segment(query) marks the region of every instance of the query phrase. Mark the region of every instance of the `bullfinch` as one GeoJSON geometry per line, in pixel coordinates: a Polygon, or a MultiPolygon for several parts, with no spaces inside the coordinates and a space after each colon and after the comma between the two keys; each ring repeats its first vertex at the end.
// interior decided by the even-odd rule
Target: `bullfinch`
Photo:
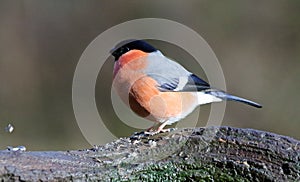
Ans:
{"type": "Polygon", "coordinates": [[[197,106],[214,102],[229,101],[236,101],[250,105],[259,108],[263,107],[261,105],[252,101],[229,94],[221,90],[213,88],[205,81],[189,71],[176,62],[166,57],[158,50],[143,40],[126,40],[119,43],[111,52],[115,59],[113,75],[113,86],[120,97],[137,115],[144,117],[155,122],[156,124],[147,130],[156,133],[166,131],[164,127],[180,120],[184,118],[194,110],[197,106]],[[158,125],[159,127],[153,131],[155,125],[158,125]]]}

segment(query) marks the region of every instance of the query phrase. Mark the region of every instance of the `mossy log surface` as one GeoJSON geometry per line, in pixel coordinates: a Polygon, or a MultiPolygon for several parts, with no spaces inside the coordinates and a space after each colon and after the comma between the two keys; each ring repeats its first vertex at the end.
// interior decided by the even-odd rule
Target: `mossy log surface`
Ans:
{"type": "Polygon", "coordinates": [[[98,146],[91,149],[75,151],[32,151],[24,152],[0,151],[0,177],[1,181],[68,181],[80,181],[84,180],[91,181],[95,180],[108,181],[228,181],[300,181],[300,142],[294,139],[288,137],[266,132],[249,129],[244,129],[228,127],[207,127],[209,128],[182,129],[178,129],[169,133],[164,133],[152,136],[146,136],[142,134],[137,134],[127,138],[122,138],[102,146],[98,146]]]}

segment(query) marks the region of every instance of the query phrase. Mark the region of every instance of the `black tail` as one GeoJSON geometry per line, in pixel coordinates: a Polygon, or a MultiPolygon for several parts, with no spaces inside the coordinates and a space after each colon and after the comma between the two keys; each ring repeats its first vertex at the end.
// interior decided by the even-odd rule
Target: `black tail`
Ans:
{"type": "Polygon", "coordinates": [[[236,101],[247,104],[251,106],[253,106],[257,108],[262,108],[262,105],[261,105],[257,103],[240,97],[234,96],[224,92],[224,91],[215,90],[212,90],[204,92],[211,95],[212,95],[223,100],[234,101],[236,101]]]}

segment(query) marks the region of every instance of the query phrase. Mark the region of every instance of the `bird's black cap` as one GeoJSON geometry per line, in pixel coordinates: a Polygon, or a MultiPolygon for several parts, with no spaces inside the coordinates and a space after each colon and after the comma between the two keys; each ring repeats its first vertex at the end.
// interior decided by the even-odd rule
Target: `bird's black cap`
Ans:
{"type": "Polygon", "coordinates": [[[115,60],[117,60],[124,54],[130,51],[131,50],[140,50],[149,53],[154,52],[158,49],[156,49],[152,46],[143,40],[137,40],[131,39],[129,40],[125,40],[119,43],[115,46],[115,48],[110,51],[111,53],[115,58],[115,60]]]}

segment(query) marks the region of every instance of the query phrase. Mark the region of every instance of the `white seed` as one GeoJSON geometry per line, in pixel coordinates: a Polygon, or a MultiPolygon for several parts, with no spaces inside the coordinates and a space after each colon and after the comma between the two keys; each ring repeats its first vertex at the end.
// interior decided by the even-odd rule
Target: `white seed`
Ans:
{"type": "Polygon", "coordinates": [[[18,151],[26,151],[26,147],[24,146],[20,146],[14,147],[8,146],[7,149],[9,151],[15,151],[13,152],[18,151]]]}
{"type": "Polygon", "coordinates": [[[5,131],[11,133],[12,133],[14,129],[13,125],[9,124],[5,127],[5,131]]]}

